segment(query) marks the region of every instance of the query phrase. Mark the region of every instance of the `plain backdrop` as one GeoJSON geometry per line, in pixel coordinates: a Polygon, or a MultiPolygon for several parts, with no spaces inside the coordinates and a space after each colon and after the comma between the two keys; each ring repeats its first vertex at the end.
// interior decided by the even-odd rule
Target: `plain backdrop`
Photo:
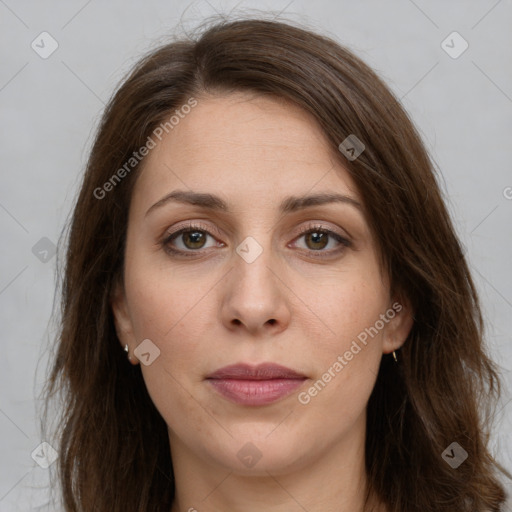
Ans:
{"type": "Polygon", "coordinates": [[[497,415],[498,424],[492,442],[493,451],[512,472],[512,275],[510,268],[512,249],[512,0],[435,1],[417,0],[262,1],[130,1],[115,0],[31,1],[0,0],[0,123],[1,127],[0,166],[0,324],[2,328],[0,370],[0,512],[46,510],[48,470],[41,467],[32,456],[40,444],[37,396],[46,373],[48,340],[55,334],[50,324],[56,277],[54,249],[72,207],[94,131],[105,104],[118,83],[140,55],[179,27],[182,32],[217,12],[247,14],[270,11],[315,28],[351,48],[382,76],[414,119],[441,174],[450,209],[478,285],[487,323],[487,342],[507,387],[497,415]]]}

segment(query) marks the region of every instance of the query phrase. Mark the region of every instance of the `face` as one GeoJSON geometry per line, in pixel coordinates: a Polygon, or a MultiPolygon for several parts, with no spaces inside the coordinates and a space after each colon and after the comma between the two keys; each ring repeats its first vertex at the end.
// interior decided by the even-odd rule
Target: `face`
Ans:
{"type": "Polygon", "coordinates": [[[379,267],[378,252],[366,218],[363,201],[339,158],[335,157],[319,127],[306,112],[286,102],[238,93],[198,99],[198,103],[149,154],[134,188],[129,214],[123,287],[116,289],[112,303],[119,340],[137,355],[149,394],[168,426],[173,457],[184,454],[210,464],[245,474],[283,473],[312,463],[330,450],[346,448],[364,438],[366,404],[373,388],[382,355],[393,351],[403,343],[412,324],[405,304],[389,294],[389,282],[379,267]],[[318,195],[318,201],[298,199],[318,195]]]}

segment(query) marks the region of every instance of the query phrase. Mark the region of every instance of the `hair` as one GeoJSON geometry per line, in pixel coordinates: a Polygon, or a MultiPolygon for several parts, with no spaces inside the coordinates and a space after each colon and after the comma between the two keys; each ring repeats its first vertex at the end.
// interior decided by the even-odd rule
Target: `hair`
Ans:
{"type": "Polygon", "coordinates": [[[129,364],[118,343],[110,304],[113,287],[122,280],[129,206],[136,177],[144,163],[130,160],[172,113],[195,98],[242,91],[291,102],[310,113],[322,129],[337,158],[352,177],[362,197],[366,213],[393,294],[406,298],[412,308],[415,323],[400,353],[398,365],[383,355],[377,380],[368,403],[365,461],[368,478],[367,498],[377,496],[391,512],[500,511],[506,495],[497,475],[498,465],[487,448],[491,421],[488,405],[500,397],[500,380],[496,365],[485,353],[482,315],[475,286],[439,186],[435,167],[405,110],[376,73],[350,51],[331,38],[290,22],[252,18],[217,20],[191,36],[176,38],[145,55],[130,72],[106,106],[92,147],[70,225],[61,294],[59,332],[44,393],[46,405],[59,393],[62,398],[59,418],[57,471],[66,512],[169,511],[175,493],[167,426],[147,393],[140,367],[129,364]],[[468,459],[455,470],[442,459],[442,452],[455,441],[468,452],[468,459]],[[357,159],[348,159],[337,147],[350,135],[356,135],[366,147],[357,159]]]}

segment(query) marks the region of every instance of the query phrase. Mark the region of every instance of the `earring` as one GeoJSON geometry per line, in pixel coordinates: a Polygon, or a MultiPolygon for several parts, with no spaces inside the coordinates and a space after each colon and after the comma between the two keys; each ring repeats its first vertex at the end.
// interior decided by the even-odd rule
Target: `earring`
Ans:
{"type": "Polygon", "coordinates": [[[396,353],[394,350],[392,354],[395,362],[396,363],[398,362],[397,358],[396,353]]]}
{"type": "Polygon", "coordinates": [[[131,356],[129,354],[129,346],[127,343],[124,348],[124,350],[127,354],[128,359],[131,363],[131,356]]]}

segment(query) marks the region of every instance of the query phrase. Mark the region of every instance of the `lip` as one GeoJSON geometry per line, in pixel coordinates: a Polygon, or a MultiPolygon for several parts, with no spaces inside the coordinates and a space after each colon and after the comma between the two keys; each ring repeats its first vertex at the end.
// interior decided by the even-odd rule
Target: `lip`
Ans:
{"type": "Polygon", "coordinates": [[[224,367],[209,375],[206,379],[223,397],[237,404],[254,406],[270,404],[279,400],[290,394],[304,383],[307,377],[289,368],[272,363],[265,363],[255,366],[243,363],[224,367]]]}

